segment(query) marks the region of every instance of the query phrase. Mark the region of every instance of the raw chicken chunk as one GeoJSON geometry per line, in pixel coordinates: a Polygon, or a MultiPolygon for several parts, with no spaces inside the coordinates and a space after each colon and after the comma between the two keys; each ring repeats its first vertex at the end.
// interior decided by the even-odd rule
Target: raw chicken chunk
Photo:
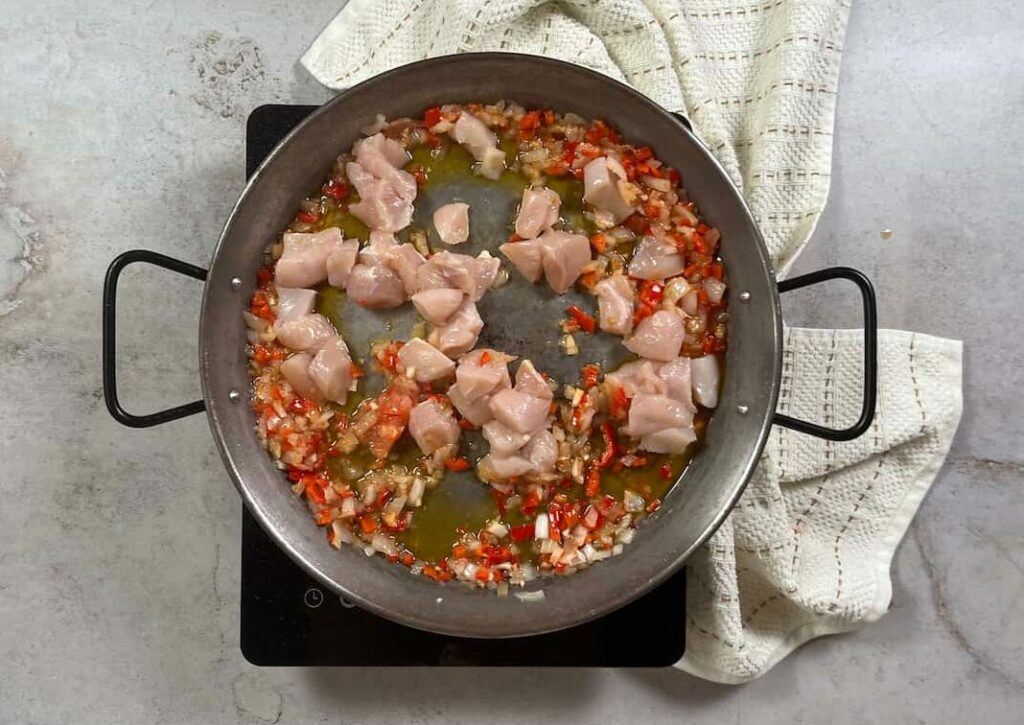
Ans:
{"type": "Polygon", "coordinates": [[[548,429],[544,429],[535,434],[522,451],[522,455],[529,459],[533,466],[534,472],[545,473],[552,471],[557,460],[558,450],[558,444],[552,432],[548,429]]]}
{"type": "Polygon", "coordinates": [[[422,339],[414,338],[404,344],[398,353],[398,360],[406,375],[421,383],[428,383],[451,376],[455,369],[455,363],[440,351],[422,339]]]}
{"type": "Polygon", "coordinates": [[[542,375],[536,369],[531,361],[527,359],[521,362],[517,370],[515,380],[515,390],[547,401],[553,400],[553,392],[542,375]]]}
{"type": "Polygon", "coordinates": [[[378,230],[372,230],[369,235],[368,243],[359,253],[358,262],[365,264],[386,264],[391,254],[399,244],[393,232],[378,230]]]}
{"type": "Polygon", "coordinates": [[[344,240],[339,247],[334,250],[326,260],[327,278],[331,286],[342,288],[346,286],[349,275],[356,262],[359,251],[359,240],[344,240]]]}
{"type": "Polygon", "coordinates": [[[309,374],[309,367],[313,357],[306,353],[297,353],[289,357],[281,363],[280,370],[285,379],[300,396],[318,403],[323,401],[322,395],[309,374]]]}
{"type": "Polygon", "coordinates": [[[295,351],[315,351],[319,349],[337,334],[330,322],[321,314],[310,314],[299,318],[276,324],[275,329],[277,340],[283,345],[295,351]]]}
{"type": "Polygon", "coordinates": [[[312,313],[316,298],[316,291],[310,289],[277,287],[278,302],[276,313],[276,320],[278,324],[297,319],[312,313]]]}
{"type": "Polygon", "coordinates": [[[475,344],[484,324],[474,303],[467,299],[444,325],[438,327],[430,333],[430,342],[442,352],[451,357],[457,356],[471,349],[475,344]]]}
{"type": "Polygon", "coordinates": [[[402,168],[410,159],[409,154],[399,141],[385,137],[382,133],[376,133],[355,143],[354,152],[359,159],[360,150],[370,146],[380,152],[393,167],[402,168]]]}
{"type": "Polygon", "coordinates": [[[410,298],[421,316],[430,323],[437,325],[442,324],[452,316],[462,303],[464,295],[461,290],[446,288],[437,288],[419,291],[410,298]]]}
{"type": "Polygon", "coordinates": [[[642,393],[633,398],[629,410],[627,427],[622,430],[632,437],[641,437],[667,429],[686,428],[692,426],[693,418],[693,412],[680,403],[666,396],[642,393]]]}
{"type": "Polygon", "coordinates": [[[488,256],[473,257],[472,256],[443,251],[432,256],[418,271],[419,288],[423,290],[444,288],[461,290],[468,295],[473,302],[479,300],[495,280],[500,263],[496,258],[488,256]]]}
{"type": "Polygon", "coordinates": [[[677,248],[672,244],[652,236],[643,236],[640,241],[628,266],[628,272],[630,276],[647,280],[662,280],[679,274],[687,267],[683,255],[678,253],[677,248]]]}
{"type": "Polygon", "coordinates": [[[463,111],[452,128],[451,134],[455,141],[466,148],[478,161],[483,161],[487,150],[497,148],[497,138],[481,120],[467,111],[463,111]]]}
{"type": "Polygon", "coordinates": [[[696,402],[708,408],[716,408],[718,401],[719,377],[718,359],[713,355],[708,355],[690,360],[691,370],[691,376],[694,398],[696,402]]]}
{"type": "Polygon", "coordinates": [[[625,275],[617,274],[609,277],[596,284],[593,289],[598,298],[599,324],[601,329],[614,334],[625,335],[633,330],[634,290],[625,275]]]}
{"type": "Polygon", "coordinates": [[[483,365],[468,363],[461,363],[456,370],[456,380],[467,399],[473,400],[507,386],[509,378],[506,365],[483,365]]]}
{"type": "Polygon", "coordinates": [[[480,175],[492,180],[498,180],[505,167],[505,152],[495,147],[485,149],[478,171],[480,175]]]}
{"type": "MultiPolygon", "coordinates": [[[[360,201],[350,206],[349,210],[372,229],[394,232],[405,228],[411,221],[413,210],[412,198],[407,198],[408,186],[404,181],[397,187],[387,180],[378,178],[360,164],[355,162],[349,162],[346,166],[346,174],[360,196],[360,201]]],[[[411,179],[407,172],[391,169],[397,174],[404,174],[411,179]]],[[[412,191],[415,192],[415,180],[412,179],[412,191]]]]}
{"type": "Polygon", "coordinates": [[[497,277],[500,267],[500,260],[490,255],[487,251],[483,251],[474,260],[472,271],[475,281],[475,290],[471,297],[475,302],[483,297],[484,293],[493,286],[497,277]]]}
{"type": "Polygon", "coordinates": [[[689,358],[683,357],[677,357],[676,359],[666,363],[659,368],[657,375],[666,383],[666,394],[670,397],[685,405],[688,409],[695,411],[696,409],[693,402],[691,386],[691,362],[689,358]]]}
{"type": "Polygon", "coordinates": [[[689,445],[696,441],[696,433],[693,427],[665,429],[641,437],[639,448],[652,453],[661,453],[676,454],[683,453],[689,445]]]}
{"type": "Polygon", "coordinates": [[[395,167],[378,147],[363,143],[356,146],[356,162],[365,170],[394,189],[402,200],[411,201],[416,198],[417,187],[415,179],[411,174],[395,167]]]}
{"type": "Polygon", "coordinates": [[[624,347],[644,358],[666,362],[678,357],[685,333],[682,314],[674,310],[659,310],[639,323],[631,336],[624,340],[624,347]]]}
{"type": "Polygon", "coordinates": [[[402,280],[394,271],[384,264],[367,264],[359,263],[352,270],[348,280],[346,290],[349,296],[359,304],[367,308],[376,309],[394,308],[402,304],[407,298],[402,280]]]}
{"type": "Polygon", "coordinates": [[[419,290],[418,271],[419,267],[426,263],[426,259],[418,252],[412,244],[407,243],[397,245],[388,252],[387,259],[387,265],[401,280],[406,294],[410,295],[415,293],[419,290]]]}
{"type": "Polygon", "coordinates": [[[525,188],[515,224],[515,233],[525,239],[534,238],[554,225],[559,220],[560,196],[552,190],[544,187],[525,188]]]}
{"type": "Polygon", "coordinates": [[[525,446],[531,439],[529,434],[518,432],[496,420],[492,420],[483,425],[482,432],[489,445],[492,456],[499,457],[507,457],[525,446]]]}
{"type": "Polygon", "coordinates": [[[348,162],[345,167],[346,176],[360,197],[364,198],[373,192],[377,180],[375,176],[356,162],[348,162]]]}
{"type": "Polygon", "coordinates": [[[557,294],[561,294],[574,284],[585,266],[591,261],[590,244],[586,236],[553,230],[549,230],[540,237],[542,265],[549,285],[557,294]]]}
{"type": "Polygon", "coordinates": [[[294,288],[313,287],[327,278],[327,259],[335,251],[341,247],[343,241],[341,231],[335,226],[313,233],[299,233],[291,232],[283,234],[283,251],[275,266],[275,282],[279,287],[294,288]]]}
{"type": "Polygon", "coordinates": [[[642,393],[666,395],[668,390],[665,380],[658,375],[658,363],[653,363],[648,360],[638,360],[624,364],[614,371],[609,373],[605,377],[605,382],[614,388],[622,388],[627,396],[631,398],[642,393]]]}
{"type": "Polygon", "coordinates": [[[490,396],[486,395],[471,399],[463,393],[459,384],[455,383],[448,390],[448,395],[454,406],[464,418],[474,425],[481,426],[493,419],[489,406],[490,396]]]}
{"type": "Polygon", "coordinates": [[[500,251],[516,268],[523,276],[531,282],[537,282],[541,277],[543,273],[541,250],[541,242],[537,239],[529,239],[521,241],[506,243],[499,246],[500,251]]]}
{"type": "Polygon", "coordinates": [[[352,363],[347,345],[341,337],[337,336],[328,341],[316,354],[308,367],[308,374],[324,399],[340,404],[345,404],[352,379],[351,375],[352,363]]]}
{"type": "Polygon", "coordinates": [[[436,210],[433,215],[433,223],[439,237],[443,243],[450,245],[460,244],[468,240],[469,234],[469,208],[468,204],[456,202],[443,205],[436,210]]]}
{"type": "Polygon", "coordinates": [[[460,428],[449,406],[445,405],[435,398],[431,398],[414,406],[409,415],[408,430],[423,453],[428,456],[441,447],[456,443],[460,434],[460,428]]]}
{"type": "Polygon", "coordinates": [[[502,390],[494,395],[489,402],[489,407],[495,419],[512,429],[522,433],[532,433],[542,427],[548,416],[550,404],[548,400],[513,390],[502,390]]]}
{"type": "Polygon", "coordinates": [[[468,398],[474,400],[481,395],[490,394],[498,390],[510,388],[512,384],[508,369],[508,364],[514,357],[498,351],[489,349],[477,349],[463,355],[459,360],[459,366],[456,371],[456,378],[468,398]]]}
{"type": "Polygon", "coordinates": [[[499,457],[489,453],[479,462],[478,471],[485,480],[493,480],[500,481],[524,475],[534,470],[534,464],[527,458],[516,455],[505,457],[499,457]]]}
{"type": "Polygon", "coordinates": [[[633,213],[633,209],[624,197],[621,186],[626,180],[626,172],[616,160],[606,157],[599,157],[588,163],[584,168],[584,182],[585,190],[583,199],[599,210],[608,214],[612,223],[617,224],[633,213]]]}

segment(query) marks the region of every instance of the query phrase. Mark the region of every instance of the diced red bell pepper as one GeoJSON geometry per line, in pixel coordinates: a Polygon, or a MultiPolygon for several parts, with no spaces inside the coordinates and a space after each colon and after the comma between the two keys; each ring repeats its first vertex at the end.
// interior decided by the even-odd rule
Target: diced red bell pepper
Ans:
{"type": "Polygon", "coordinates": [[[573,305],[568,308],[567,312],[579,326],[583,331],[589,334],[594,332],[596,328],[596,320],[592,316],[585,312],[577,306],[573,305]]]}
{"type": "Polygon", "coordinates": [[[449,470],[455,472],[465,471],[470,469],[471,465],[467,459],[463,457],[453,457],[451,458],[447,458],[444,462],[444,466],[449,470]]]}
{"type": "Polygon", "coordinates": [[[626,394],[624,388],[620,387],[616,387],[609,400],[609,413],[613,418],[618,419],[625,418],[628,413],[630,405],[630,399],[626,394]]]}
{"type": "Polygon", "coordinates": [[[436,106],[428,109],[424,114],[423,125],[428,128],[431,128],[441,121],[442,117],[440,106],[436,106]]]}
{"type": "Polygon", "coordinates": [[[339,201],[347,197],[349,193],[349,187],[345,182],[333,179],[329,179],[322,188],[323,194],[336,201],[339,201]]]}
{"type": "Polygon", "coordinates": [[[607,422],[603,422],[600,428],[604,444],[604,449],[596,464],[599,469],[606,469],[613,461],[618,449],[617,438],[614,428],[607,422]]]}
{"type": "Polygon", "coordinates": [[[509,531],[509,536],[513,542],[520,542],[528,539],[533,538],[535,526],[533,522],[513,527],[509,531]]]}

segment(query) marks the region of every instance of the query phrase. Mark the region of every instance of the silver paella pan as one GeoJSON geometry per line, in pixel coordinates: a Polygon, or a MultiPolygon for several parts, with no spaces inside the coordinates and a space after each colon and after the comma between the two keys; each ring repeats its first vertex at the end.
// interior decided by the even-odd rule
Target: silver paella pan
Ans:
{"type": "MultiPolygon", "coordinates": [[[[438,58],[400,67],[347,90],[313,113],[282,141],[252,176],[228,219],[207,270],[151,252],[136,250],[118,256],[108,270],[104,293],[104,384],[107,407],[118,422],[135,427],[152,426],[205,410],[224,464],[253,516],[282,549],[315,579],[365,608],[402,624],[455,636],[502,637],[532,635],[572,626],[608,613],[648,591],[676,571],[725,518],[749,479],[773,424],[836,441],[853,439],[867,430],[874,415],[876,379],[876,314],[872,286],[859,271],[837,267],[777,283],[759,230],[738,191],[683,118],[668,112],[626,85],[583,68],[541,57],[483,52],[438,58]],[[662,161],[678,170],[708,223],[719,228],[729,290],[729,343],[719,406],[708,425],[704,444],[653,516],[647,519],[623,554],[569,577],[540,578],[527,584],[526,591],[544,589],[544,598],[501,597],[452,582],[442,586],[378,557],[368,557],[355,547],[332,548],[259,442],[247,398],[246,330],[242,321],[267,244],[290,222],[301,199],[325,177],[339,152],[348,149],[378,113],[390,118],[416,115],[437,104],[512,99],[528,108],[549,108],[608,121],[628,141],[651,146],[662,161]],[[148,415],[130,415],[118,403],[115,374],[115,298],[119,272],[133,262],[147,262],[205,281],[199,335],[202,400],[148,415]],[[837,278],[853,281],[862,294],[865,330],[864,393],[861,419],[849,429],[836,430],[783,416],[775,411],[780,382],[782,345],[781,292],[837,278]]],[[[494,337],[486,342],[519,355],[542,357],[538,321],[521,312],[515,296],[485,317],[494,337]]]]}

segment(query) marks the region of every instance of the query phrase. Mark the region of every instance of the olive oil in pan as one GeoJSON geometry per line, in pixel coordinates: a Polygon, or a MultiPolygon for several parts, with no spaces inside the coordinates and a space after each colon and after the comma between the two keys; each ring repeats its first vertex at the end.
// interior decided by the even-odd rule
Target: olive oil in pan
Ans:
{"type": "MultiPolygon", "coordinates": [[[[497,256],[497,247],[512,234],[516,210],[529,180],[522,174],[506,170],[496,182],[474,174],[475,160],[462,146],[445,142],[439,151],[423,146],[415,149],[407,169],[421,171],[426,178],[418,193],[412,225],[398,234],[399,241],[408,241],[413,230],[424,229],[433,252],[446,248],[437,237],[432,224],[433,211],[444,204],[460,200],[470,204],[470,240],[451,251],[475,255],[485,250],[497,256]]],[[[448,472],[437,487],[424,493],[422,506],[414,510],[411,528],[396,535],[400,543],[422,560],[436,561],[447,556],[463,532],[475,532],[500,516],[489,486],[479,481],[472,470],[459,473],[448,472]]],[[[388,339],[407,339],[418,318],[408,304],[396,310],[369,311],[348,303],[344,291],[325,285],[318,290],[317,311],[326,316],[348,341],[354,358],[367,370],[358,394],[350,394],[348,403],[336,410],[352,415],[362,401],[383,389],[384,379],[368,363],[369,344],[388,339]]],[[[683,455],[646,454],[647,464],[641,468],[602,472],[602,492],[621,500],[627,488],[648,497],[664,498],[702,444],[704,428],[711,412],[702,408],[694,418],[699,441],[683,455]]],[[[561,196],[560,228],[590,234],[596,230],[583,213],[583,182],[571,177],[549,178],[544,183],[561,196]]],[[[362,446],[350,455],[332,459],[327,468],[333,479],[355,482],[370,470],[374,462],[368,450],[362,446]]],[[[324,215],[318,227],[338,226],[345,237],[367,241],[370,229],[346,209],[336,208],[324,215]]],[[[389,462],[405,466],[410,473],[417,472],[419,452],[408,431],[396,443],[389,462]]],[[[499,518],[507,525],[514,526],[532,521],[514,507],[499,518]]],[[[468,433],[462,447],[474,465],[481,452],[467,439],[479,437],[468,433]]],[[[572,499],[583,498],[582,486],[574,486],[566,491],[572,499]]],[[[501,142],[509,159],[515,154],[515,143],[501,142]]],[[[524,560],[534,558],[531,551],[520,551],[524,560]]],[[[359,200],[353,189],[347,203],[359,200]]],[[[507,350],[520,356],[525,351],[507,350]]],[[[523,294],[547,290],[524,290],[523,294]]]]}

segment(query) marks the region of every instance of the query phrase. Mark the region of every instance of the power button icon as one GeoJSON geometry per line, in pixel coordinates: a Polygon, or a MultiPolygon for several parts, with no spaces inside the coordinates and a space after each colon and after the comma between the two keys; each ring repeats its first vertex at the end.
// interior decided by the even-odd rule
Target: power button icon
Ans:
{"type": "Polygon", "coordinates": [[[321,606],[324,601],[324,594],[318,587],[310,587],[304,592],[303,600],[307,607],[315,609],[321,606]]]}

